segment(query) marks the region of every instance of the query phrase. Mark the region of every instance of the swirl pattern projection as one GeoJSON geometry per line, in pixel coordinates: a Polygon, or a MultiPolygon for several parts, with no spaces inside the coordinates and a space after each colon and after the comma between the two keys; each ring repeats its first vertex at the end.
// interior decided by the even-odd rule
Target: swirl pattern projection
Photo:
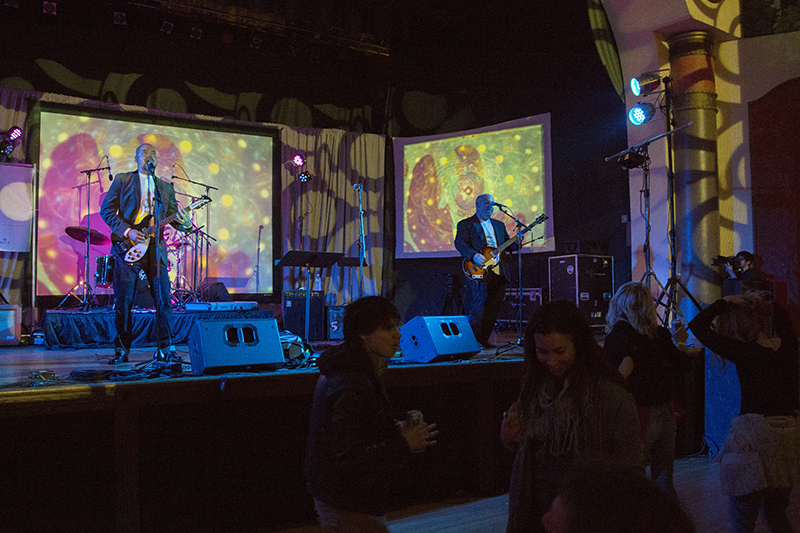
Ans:
{"type": "MultiPolygon", "coordinates": [[[[529,224],[541,214],[551,214],[552,197],[551,193],[549,115],[539,115],[478,130],[420,138],[396,138],[394,142],[397,183],[397,257],[443,257],[459,255],[453,244],[457,222],[474,214],[476,197],[485,193],[492,194],[497,202],[509,207],[523,224],[529,224]]],[[[549,221],[530,232],[533,251],[551,251],[555,249],[552,225],[549,221]]],[[[510,235],[516,234],[515,220],[496,210],[493,217],[505,223],[510,235]]]]}

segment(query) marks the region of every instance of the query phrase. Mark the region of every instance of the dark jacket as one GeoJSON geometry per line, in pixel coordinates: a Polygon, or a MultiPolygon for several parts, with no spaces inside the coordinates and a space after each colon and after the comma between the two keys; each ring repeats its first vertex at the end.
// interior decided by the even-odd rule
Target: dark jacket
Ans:
{"type": "MultiPolygon", "coordinates": [[[[141,200],[141,189],[138,171],[133,171],[116,175],[103,201],[100,211],[101,216],[113,233],[110,239],[114,242],[125,240],[124,233],[128,228],[142,229],[143,224],[133,225],[141,200]]],[[[160,179],[156,178],[155,183],[163,204],[159,219],[160,220],[177,212],[178,208],[173,185],[160,179]]],[[[159,239],[159,251],[162,264],[168,264],[167,250],[163,239],[159,239]]],[[[173,221],[172,225],[177,229],[182,229],[179,223],[173,221]]],[[[113,253],[119,255],[119,251],[112,246],[113,253]]]]}
{"type": "Polygon", "coordinates": [[[740,414],[756,413],[766,416],[783,416],[792,415],[800,406],[798,398],[800,388],[798,350],[798,341],[785,310],[777,304],[773,304],[774,312],[774,332],[781,340],[780,348],[775,350],[762,346],[755,342],[745,342],[721,335],[713,329],[713,322],[716,317],[726,311],[728,303],[724,300],[717,300],[695,316],[688,326],[697,339],[708,349],[736,365],[736,371],[740,382],[741,400],[740,414]]]}
{"type": "MultiPolygon", "coordinates": [[[[471,261],[476,253],[482,253],[483,248],[487,246],[486,236],[480,221],[476,214],[469,217],[458,222],[456,236],[454,242],[456,248],[462,257],[471,261]]],[[[492,218],[491,223],[495,232],[498,247],[508,241],[510,237],[503,223],[497,220],[492,218]]],[[[502,258],[499,263],[499,270],[497,273],[503,276],[507,280],[511,281],[511,269],[510,262],[502,258]]],[[[515,251],[520,247],[517,241],[506,249],[508,251],[515,251]]]]}
{"type": "Polygon", "coordinates": [[[620,320],[613,326],[612,331],[605,337],[604,348],[615,367],[619,367],[624,357],[631,357],[634,363],[634,368],[628,380],[638,406],[656,406],[666,403],[676,395],[680,377],[692,367],[689,357],[674,345],[670,332],[665,327],[657,327],[656,337],[652,339],[637,332],[634,327],[624,320],[620,320]]]}
{"type": "Polygon", "coordinates": [[[327,350],[318,358],[317,363],[321,374],[314,392],[304,470],[308,488],[311,495],[327,504],[347,510],[375,515],[385,515],[393,491],[396,487],[397,473],[411,453],[407,443],[396,427],[383,383],[376,373],[368,356],[361,347],[344,344],[327,350]]]}

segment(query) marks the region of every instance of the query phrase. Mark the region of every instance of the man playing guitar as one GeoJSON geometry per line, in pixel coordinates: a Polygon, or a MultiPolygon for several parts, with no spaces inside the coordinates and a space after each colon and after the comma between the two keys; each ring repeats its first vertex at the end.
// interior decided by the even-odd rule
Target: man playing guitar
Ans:
{"type": "Polygon", "coordinates": [[[156,221],[174,215],[173,227],[183,231],[191,229],[190,213],[178,209],[173,185],[155,176],[157,157],[155,147],[146,143],[139,146],[136,151],[137,170],[116,175],[101,206],[101,216],[112,231],[112,250],[114,257],[113,285],[115,302],[115,323],[117,334],[115,341],[115,354],[110,364],[127,362],[133,340],[132,328],[133,322],[131,311],[138,280],[148,279],[156,303],[159,337],[158,342],[158,357],[164,359],[177,358],[170,334],[172,311],[170,300],[170,282],[167,268],[168,260],[166,247],[159,230],[155,237],[156,245],[150,244],[144,254],[134,262],[126,262],[125,257],[126,250],[132,244],[139,244],[149,241],[145,229],[156,221]],[[165,355],[162,350],[168,347],[170,351],[165,355]],[[156,265],[157,249],[160,261],[156,265]]]}
{"type": "MultiPolygon", "coordinates": [[[[482,194],[476,198],[476,214],[458,222],[454,245],[464,259],[474,264],[482,273],[482,280],[471,276],[469,282],[472,292],[472,302],[469,317],[470,324],[479,343],[486,348],[492,348],[489,338],[501,309],[506,287],[511,277],[509,262],[500,260],[496,268],[483,271],[482,267],[489,261],[490,251],[509,241],[510,237],[503,223],[491,218],[495,206],[494,199],[490,194],[482,194]]],[[[505,248],[509,251],[516,251],[519,247],[519,240],[505,248]]]]}

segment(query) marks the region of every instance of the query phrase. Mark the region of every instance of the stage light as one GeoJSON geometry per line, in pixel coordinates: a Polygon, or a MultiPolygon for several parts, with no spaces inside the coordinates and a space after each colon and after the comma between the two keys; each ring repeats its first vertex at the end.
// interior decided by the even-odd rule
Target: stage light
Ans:
{"type": "Polygon", "coordinates": [[[14,127],[6,132],[0,132],[0,156],[7,157],[12,153],[18,140],[22,137],[22,129],[18,127],[14,127]]]}
{"type": "Polygon", "coordinates": [[[296,154],[293,158],[292,161],[295,166],[299,168],[300,167],[304,166],[306,162],[306,160],[304,156],[300,154],[296,154]]]}
{"type": "Polygon", "coordinates": [[[113,17],[113,23],[116,25],[127,25],[126,18],[126,13],[124,12],[114,12],[113,17]]]}
{"type": "Polygon", "coordinates": [[[300,173],[298,177],[298,178],[301,182],[305,183],[309,181],[311,177],[309,173],[304,171],[305,172],[300,173]]]}
{"type": "Polygon", "coordinates": [[[160,31],[163,33],[167,34],[171,34],[173,30],[174,26],[174,23],[169,21],[164,20],[163,22],[162,20],[162,25],[160,31]]]}
{"type": "Polygon", "coordinates": [[[640,153],[636,152],[628,152],[622,156],[618,158],[618,163],[625,169],[629,170],[635,168],[640,167],[644,164],[645,160],[645,156],[640,153]]]}
{"type": "Polygon", "coordinates": [[[640,102],[628,112],[628,117],[631,123],[638,126],[652,119],[655,114],[655,105],[645,102],[640,102]]]}
{"type": "Polygon", "coordinates": [[[647,96],[660,88],[661,78],[658,72],[647,72],[636,78],[632,78],[630,83],[632,92],[635,96],[647,96]]]}
{"type": "Polygon", "coordinates": [[[43,6],[42,11],[44,14],[57,15],[57,2],[43,1],[43,6]]]}

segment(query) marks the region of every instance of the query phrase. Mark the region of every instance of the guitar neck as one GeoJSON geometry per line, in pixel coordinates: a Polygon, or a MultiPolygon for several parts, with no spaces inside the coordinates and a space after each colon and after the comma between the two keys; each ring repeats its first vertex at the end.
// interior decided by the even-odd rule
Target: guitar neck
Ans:
{"type": "Polygon", "coordinates": [[[176,220],[181,213],[185,212],[191,208],[187,207],[163,219],[156,225],[151,226],[148,230],[151,237],[155,235],[155,231],[162,228],[166,225],[176,220]]]}
{"type": "Polygon", "coordinates": [[[495,254],[498,255],[502,253],[508,247],[515,243],[514,242],[518,241],[521,235],[516,235],[508,240],[496,249],[495,254]]]}

